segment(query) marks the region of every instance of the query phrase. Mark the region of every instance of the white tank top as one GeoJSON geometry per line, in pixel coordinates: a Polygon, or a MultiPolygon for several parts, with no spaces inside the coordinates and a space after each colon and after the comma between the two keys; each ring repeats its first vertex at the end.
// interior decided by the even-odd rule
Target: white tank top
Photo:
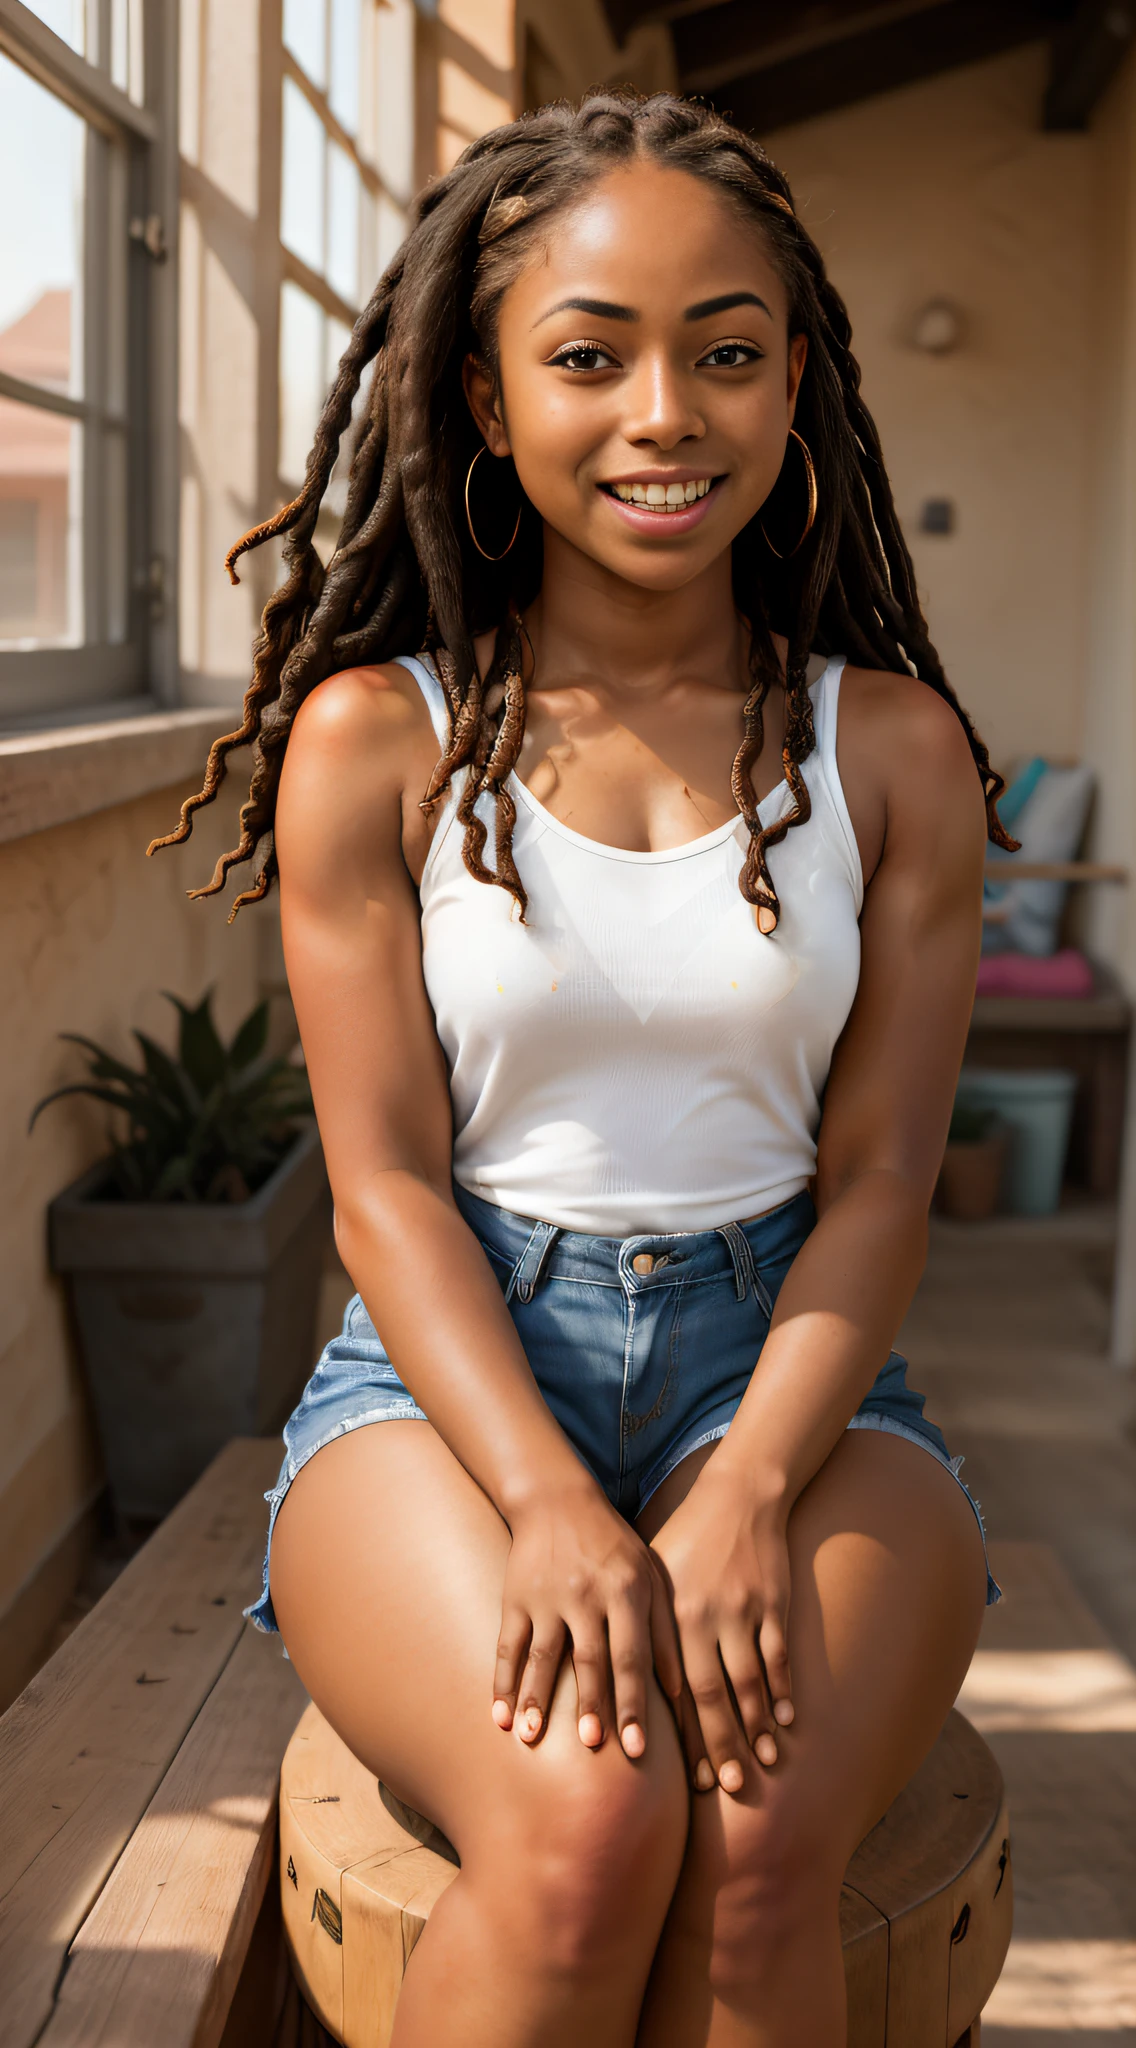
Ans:
{"type": "MultiPolygon", "coordinates": [[[[836,658],[811,686],[818,746],[803,768],[813,815],[770,852],[782,910],[776,934],[762,937],[738,885],[748,834],[740,817],[691,842],[662,852],[632,852],[587,839],[555,818],[514,775],[514,855],[530,901],[524,926],[508,892],[476,881],[464,867],[455,788],[436,827],[421,883],[424,977],[450,1071],[455,1127],[453,1170],[459,1185],[498,1206],[575,1231],[614,1237],[710,1228],[767,1211],[803,1190],[814,1170],[822,1097],[834,1049],[858,988],[863,872],[835,761],[841,658],[836,658]]],[[[422,660],[399,657],[423,691],[441,745],[446,741],[446,710],[439,679],[422,660]]],[[[783,782],[759,806],[766,825],[791,801],[783,782]]],[[[489,831],[486,862],[492,862],[493,802],[480,800],[489,831]]]]}

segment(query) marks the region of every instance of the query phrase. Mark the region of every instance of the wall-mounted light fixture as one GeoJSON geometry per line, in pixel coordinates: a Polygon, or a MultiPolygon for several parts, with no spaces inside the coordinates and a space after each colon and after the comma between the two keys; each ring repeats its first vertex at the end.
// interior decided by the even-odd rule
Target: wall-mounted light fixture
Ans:
{"type": "Polygon", "coordinates": [[[926,303],[915,316],[910,327],[910,344],[924,353],[940,355],[950,353],[959,347],[965,335],[965,320],[960,308],[948,299],[938,298],[926,303]]]}

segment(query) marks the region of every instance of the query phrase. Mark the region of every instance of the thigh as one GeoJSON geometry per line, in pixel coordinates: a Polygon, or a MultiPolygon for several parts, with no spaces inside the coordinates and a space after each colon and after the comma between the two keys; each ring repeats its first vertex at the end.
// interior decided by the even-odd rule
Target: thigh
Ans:
{"type": "Polygon", "coordinates": [[[311,1696],[354,1753],[404,1800],[436,1822],[455,1844],[464,1861],[537,1810],[572,1802],[580,1817],[642,1796],[646,1779],[668,1800],[684,1797],[681,1765],[669,1713],[660,1692],[653,1693],[647,1757],[633,1765],[612,1740],[593,1753],[577,1736],[575,1682],[569,1666],[561,1674],[545,1738],[532,1748],[498,1729],[491,1717],[492,1680],[510,1533],[493,1506],[427,1422],[406,1420],[369,1424],[335,1440],[316,1453],[293,1482],[277,1518],[270,1563],[273,1604],[289,1654],[311,1696]]]}
{"type": "MultiPolygon", "coordinates": [[[[934,1743],[965,1675],[979,1632],[987,1592],[984,1553],[973,1509],[953,1477],[922,1449],[894,1435],[862,1430],[847,1432],[795,1506],[788,1528],[792,1584],[788,1636],[796,1722],[779,1735],[779,1762],[770,1772],[751,1762],[747,1787],[738,1801],[716,1793],[694,1800],[690,1854],[730,1858],[730,1842],[765,1833],[773,1846],[788,1831],[813,1866],[838,1881],[853,1850],[902,1789],[934,1743]]],[[[660,1508],[669,1513],[678,1502],[673,1492],[660,1508]]],[[[686,1477],[681,1467],[668,1485],[686,1477]]]]}

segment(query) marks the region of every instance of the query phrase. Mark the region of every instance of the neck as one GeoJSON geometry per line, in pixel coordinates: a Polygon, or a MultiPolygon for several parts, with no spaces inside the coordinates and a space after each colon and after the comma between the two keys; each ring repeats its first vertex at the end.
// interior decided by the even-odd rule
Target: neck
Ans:
{"type": "Polygon", "coordinates": [[[748,689],[747,632],[733,602],[731,558],[728,551],[678,590],[655,591],[619,578],[546,526],[542,591],[526,617],[543,687],[599,680],[614,694],[629,696],[658,692],[677,680],[694,676],[732,683],[738,690],[748,689]]]}

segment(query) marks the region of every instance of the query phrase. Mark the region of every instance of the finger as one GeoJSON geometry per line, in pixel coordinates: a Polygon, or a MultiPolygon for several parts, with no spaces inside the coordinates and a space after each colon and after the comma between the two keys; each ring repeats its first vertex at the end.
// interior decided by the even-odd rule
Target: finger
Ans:
{"type": "Polygon", "coordinates": [[[608,1638],[613,1681],[615,1724],[622,1747],[629,1757],[638,1758],[644,1754],[647,1736],[648,1681],[653,1661],[648,1604],[644,1601],[623,1600],[613,1603],[608,1616],[608,1638]]]}
{"type": "Polygon", "coordinates": [[[577,1688],[577,1728],[581,1740],[588,1748],[597,1749],[604,1740],[610,1705],[609,1664],[607,1642],[600,1623],[592,1616],[577,1619],[571,1631],[571,1653],[577,1688]]]}
{"type": "Polygon", "coordinates": [[[684,1676],[681,1653],[668,1586],[661,1572],[656,1570],[652,1574],[649,1622],[651,1646],[655,1671],[662,1689],[670,1700],[677,1701],[683,1694],[684,1676]]]}
{"type": "Polygon", "coordinates": [[[745,1758],[748,1752],[748,1744],[730,1695],[716,1640],[700,1631],[693,1637],[685,1630],[683,1638],[687,1676],[703,1739],[705,1752],[721,1789],[732,1794],[740,1792],[745,1781],[745,1758]]]}
{"type": "Polygon", "coordinates": [[[753,1749],[763,1763],[772,1764],[777,1758],[775,1735],[776,1725],[762,1661],[758,1653],[757,1639],[753,1626],[741,1622],[728,1629],[723,1628],[720,1637],[721,1658],[748,1746],[753,1749]]]}
{"type": "Polygon", "coordinates": [[[505,1607],[497,1644],[493,1688],[492,1714],[497,1726],[507,1731],[513,1726],[520,1675],[526,1660],[532,1633],[531,1617],[519,1607],[505,1607]]]}
{"type": "Polygon", "coordinates": [[[696,1791],[705,1792],[714,1788],[716,1781],[714,1770],[708,1758],[697,1713],[689,1687],[685,1680],[678,1700],[670,1702],[687,1762],[692,1783],[696,1791]]]}
{"type": "Polygon", "coordinates": [[[528,1653],[517,1694],[515,1726],[521,1740],[531,1744],[539,1739],[546,1726],[550,1704],[565,1646],[566,1634],[564,1623],[558,1619],[553,1622],[534,1623],[528,1653]]]}
{"type": "Polygon", "coordinates": [[[787,1600],[770,1606],[763,1619],[759,1638],[760,1652],[765,1671],[774,1719],[782,1727],[790,1725],[795,1715],[787,1639],[787,1600]]]}

